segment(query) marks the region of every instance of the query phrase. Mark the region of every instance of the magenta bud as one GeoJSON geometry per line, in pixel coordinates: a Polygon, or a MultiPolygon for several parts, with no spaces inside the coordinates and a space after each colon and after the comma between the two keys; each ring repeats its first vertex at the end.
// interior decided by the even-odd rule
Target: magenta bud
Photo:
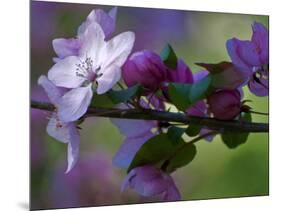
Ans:
{"type": "Polygon", "coordinates": [[[209,105],[209,108],[214,117],[221,120],[230,120],[235,118],[241,111],[241,101],[240,103],[241,97],[240,92],[237,90],[220,90],[210,95],[207,99],[207,101],[209,105]]]}
{"type": "Polygon", "coordinates": [[[146,50],[138,52],[137,52],[132,55],[126,62],[123,67],[122,74],[122,76],[127,86],[130,87],[139,83],[140,84],[151,91],[155,91],[160,88],[162,83],[165,81],[166,77],[166,68],[159,55],[158,55],[153,52],[146,50]]]}
{"type": "Polygon", "coordinates": [[[177,64],[177,68],[174,70],[169,70],[167,73],[167,80],[168,82],[183,83],[193,83],[193,77],[192,72],[189,67],[185,64],[183,60],[179,59],[178,58],[177,64]]]}

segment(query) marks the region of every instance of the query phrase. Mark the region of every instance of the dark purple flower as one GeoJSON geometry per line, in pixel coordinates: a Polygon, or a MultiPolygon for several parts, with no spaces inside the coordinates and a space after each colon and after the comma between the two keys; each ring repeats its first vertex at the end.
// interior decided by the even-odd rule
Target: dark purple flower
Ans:
{"type": "Polygon", "coordinates": [[[165,201],[175,201],[180,200],[180,194],[171,176],[170,175],[155,167],[150,165],[138,167],[130,171],[123,183],[122,188],[122,192],[127,188],[133,189],[138,193],[143,196],[148,197],[156,196],[160,196],[161,199],[165,201]]]}
{"type": "Polygon", "coordinates": [[[258,96],[268,96],[268,87],[269,71],[268,67],[269,63],[269,36],[268,29],[260,23],[255,22],[252,26],[253,33],[251,40],[240,40],[236,38],[233,38],[227,41],[226,46],[230,57],[232,61],[242,72],[247,73],[248,77],[248,85],[251,92],[258,96]]]}
{"type": "Polygon", "coordinates": [[[131,87],[132,85],[140,84],[150,91],[153,92],[160,88],[162,84],[166,79],[166,68],[159,55],[153,52],[146,50],[134,53],[126,62],[123,67],[122,72],[122,76],[127,86],[131,87]]]}
{"type": "Polygon", "coordinates": [[[212,114],[213,114],[215,118],[222,120],[229,120],[233,119],[238,115],[240,114],[241,110],[241,95],[239,91],[237,90],[219,90],[210,95],[207,99],[209,105],[209,109],[212,114]]]}

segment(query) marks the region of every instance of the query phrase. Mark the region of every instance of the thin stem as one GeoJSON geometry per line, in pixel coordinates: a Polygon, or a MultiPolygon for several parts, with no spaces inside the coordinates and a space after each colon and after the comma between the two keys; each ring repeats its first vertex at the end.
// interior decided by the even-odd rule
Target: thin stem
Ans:
{"type": "Polygon", "coordinates": [[[117,85],[123,90],[126,88],[119,82],[117,82],[117,85]]]}
{"type": "Polygon", "coordinates": [[[261,112],[254,111],[250,110],[249,112],[255,114],[264,115],[269,116],[269,113],[261,112]]]}
{"type": "MultiPolygon", "coordinates": [[[[169,122],[188,124],[193,124],[202,126],[207,127],[214,130],[225,131],[240,132],[269,132],[269,125],[266,123],[257,123],[241,121],[234,120],[230,121],[224,121],[211,118],[202,117],[188,116],[186,114],[177,112],[160,111],[148,109],[135,108],[131,109],[111,109],[103,108],[89,107],[84,117],[89,117],[94,116],[114,118],[131,119],[153,120],[169,122]]],[[[31,101],[31,107],[37,109],[45,110],[50,111],[54,111],[55,108],[52,104],[43,102],[31,101]]]]}

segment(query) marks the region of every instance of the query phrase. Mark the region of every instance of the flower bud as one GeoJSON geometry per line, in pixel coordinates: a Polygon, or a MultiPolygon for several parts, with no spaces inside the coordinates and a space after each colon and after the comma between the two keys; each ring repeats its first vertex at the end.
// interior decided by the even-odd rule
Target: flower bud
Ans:
{"type": "Polygon", "coordinates": [[[167,80],[168,82],[183,83],[193,83],[193,77],[192,72],[189,67],[185,64],[183,60],[179,59],[178,58],[177,64],[177,68],[174,70],[169,70],[167,73],[167,80]]]}
{"type": "Polygon", "coordinates": [[[123,67],[122,74],[122,76],[126,84],[126,85],[130,87],[139,83],[140,84],[151,91],[155,91],[159,88],[161,87],[162,82],[164,82],[166,78],[166,68],[159,55],[147,50],[137,52],[132,55],[126,62],[123,67]]]}
{"type": "Polygon", "coordinates": [[[212,112],[215,118],[222,120],[230,120],[235,118],[241,111],[241,106],[240,99],[241,101],[241,96],[238,90],[219,90],[208,97],[207,101],[208,101],[210,111],[212,112]]]}

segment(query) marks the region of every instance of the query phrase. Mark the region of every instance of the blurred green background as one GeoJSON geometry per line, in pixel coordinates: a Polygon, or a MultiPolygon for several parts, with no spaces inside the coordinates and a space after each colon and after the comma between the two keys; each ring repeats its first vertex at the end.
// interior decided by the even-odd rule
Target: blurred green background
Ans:
{"type": "MultiPolygon", "coordinates": [[[[120,187],[126,172],[111,165],[111,159],[122,142],[123,138],[115,126],[111,124],[109,119],[101,118],[89,118],[82,124],[80,158],[72,174],[64,174],[66,167],[66,146],[48,136],[45,130],[49,114],[45,112],[32,109],[31,117],[31,207],[35,209],[65,207],[88,206],[147,202],[148,200],[140,197],[132,191],[120,192],[120,187]]],[[[184,11],[153,9],[118,7],[117,24],[116,34],[126,30],[130,30],[136,32],[136,42],[134,51],[145,49],[149,49],[159,53],[163,46],[168,42],[172,45],[178,56],[188,64],[194,72],[201,69],[193,63],[198,62],[212,63],[229,60],[225,46],[226,40],[233,37],[241,39],[251,39],[251,24],[255,21],[261,22],[268,27],[268,16],[184,11]]],[[[191,164],[175,172],[173,176],[184,200],[262,195],[268,195],[269,190],[268,141],[268,134],[250,134],[248,141],[236,149],[230,150],[224,145],[219,137],[215,138],[212,142],[200,141],[197,145],[198,154],[191,164]]],[[[52,59],[55,55],[52,48],[52,39],[62,37],[74,37],[78,27],[85,19],[92,9],[99,8],[107,10],[113,7],[94,5],[42,2],[31,1],[31,93],[32,99],[43,100],[47,99],[42,89],[37,84],[38,77],[42,74],[46,74],[53,63],[52,59]]],[[[268,112],[268,97],[255,97],[245,88],[245,99],[253,100],[249,104],[255,111],[268,112]]],[[[253,115],[253,122],[268,122],[268,116],[253,115]]]]}

